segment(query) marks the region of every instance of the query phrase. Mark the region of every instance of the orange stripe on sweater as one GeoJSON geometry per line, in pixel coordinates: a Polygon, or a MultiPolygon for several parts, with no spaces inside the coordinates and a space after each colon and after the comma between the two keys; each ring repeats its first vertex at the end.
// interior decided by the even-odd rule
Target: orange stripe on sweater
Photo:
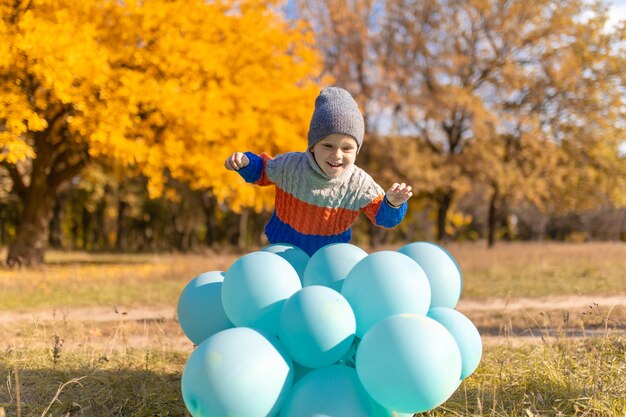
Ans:
{"type": "Polygon", "coordinates": [[[377,213],[380,206],[380,205],[384,203],[384,195],[379,195],[373,199],[371,203],[366,206],[363,210],[364,214],[368,217],[373,224],[377,225],[375,219],[377,213]]]}
{"type": "Polygon", "coordinates": [[[358,216],[360,212],[341,208],[329,208],[321,207],[304,202],[296,198],[290,194],[276,187],[275,209],[277,217],[283,222],[288,224],[296,230],[301,233],[327,236],[340,234],[349,229],[358,216]]]}

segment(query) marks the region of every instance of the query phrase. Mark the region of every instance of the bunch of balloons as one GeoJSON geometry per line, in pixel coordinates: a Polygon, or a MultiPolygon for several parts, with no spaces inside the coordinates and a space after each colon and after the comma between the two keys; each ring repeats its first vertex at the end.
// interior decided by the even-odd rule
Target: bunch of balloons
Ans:
{"type": "Polygon", "coordinates": [[[482,353],[481,337],[473,323],[455,308],[462,292],[462,274],[454,258],[442,247],[426,242],[413,242],[394,251],[382,251],[369,254],[353,244],[342,243],[325,246],[310,257],[299,248],[286,244],[274,244],[241,257],[226,271],[211,271],[194,278],[184,289],[178,302],[178,319],[185,334],[197,346],[186,363],[181,380],[184,403],[193,417],[314,417],[374,417],[407,416],[433,409],[446,401],[478,366],[482,353]]]}

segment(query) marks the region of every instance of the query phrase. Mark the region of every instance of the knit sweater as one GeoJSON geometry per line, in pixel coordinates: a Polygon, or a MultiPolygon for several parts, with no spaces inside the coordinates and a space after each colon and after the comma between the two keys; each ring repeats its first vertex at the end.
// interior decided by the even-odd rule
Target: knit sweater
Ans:
{"type": "Polygon", "coordinates": [[[377,226],[391,228],[400,223],[406,213],[408,204],[404,202],[400,207],[394,208],[386,201],[384,191],[364,170],[352,165],[335,178],[328,177],[318,165],[310,151],[285,153],[273,158],[265,153],[257,155],[248,151],[249,164],[238,171],[245,181],[263,186],[276,186],[275,209],[265,229],[265,233],[270,243],[289,243],[302,249],[310,255],[327,244],[351,241],[351,232],[350,228],[361,211],[377,226]]]}

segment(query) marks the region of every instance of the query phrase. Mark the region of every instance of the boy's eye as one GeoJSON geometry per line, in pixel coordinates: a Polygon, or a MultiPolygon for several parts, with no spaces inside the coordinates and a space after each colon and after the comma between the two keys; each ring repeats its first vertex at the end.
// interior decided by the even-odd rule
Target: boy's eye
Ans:
{"type": "Polygon", "coordinates": [[[330,144],[324,144],[323,146],[328,149],[331,149],[333,146],[330,144]]]}

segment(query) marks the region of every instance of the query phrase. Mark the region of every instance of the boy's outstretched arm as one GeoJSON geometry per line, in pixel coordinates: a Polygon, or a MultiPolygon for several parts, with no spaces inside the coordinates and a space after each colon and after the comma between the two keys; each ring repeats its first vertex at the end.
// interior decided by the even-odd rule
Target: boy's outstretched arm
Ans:
{"type": "Polygon", "coordinates": [[[384,194],[381,194],[362,210],[374,224],[381,227],[392,228],[398,225],[404,217],[408,208],[408,199],[413,195],[412,188],[404,183],[394,183],[392,187],[384,194]]]}
{"type": "Polygon", "coordinates": [[[225,161],[224,165],[226,169],[238,171],[238,170],[247,166],[250,162],[248,157],[245,153],[239,152],[235,152],[229,157],[225,161]]]}
{"type": "Polygon", "coordinates": [[[236,171],[246,182],[264,186],[273,185],[272,181],[268,179],[265,170],[266,162],[273,158],[265,153],[259,155],[249,152],[242,153],[240,152],[235,152],[225,160],[224,165],[226,169],[236,171]]]}
{"type": "Polygon", "coordinates": [[[395,182],[390,189],[386,192],[385,197],[387,201],[391,206],[395,207],[399,207],[405,202],[413,195],[411,186],[409,186],[404,183],[399,184],[395,182]]]}

